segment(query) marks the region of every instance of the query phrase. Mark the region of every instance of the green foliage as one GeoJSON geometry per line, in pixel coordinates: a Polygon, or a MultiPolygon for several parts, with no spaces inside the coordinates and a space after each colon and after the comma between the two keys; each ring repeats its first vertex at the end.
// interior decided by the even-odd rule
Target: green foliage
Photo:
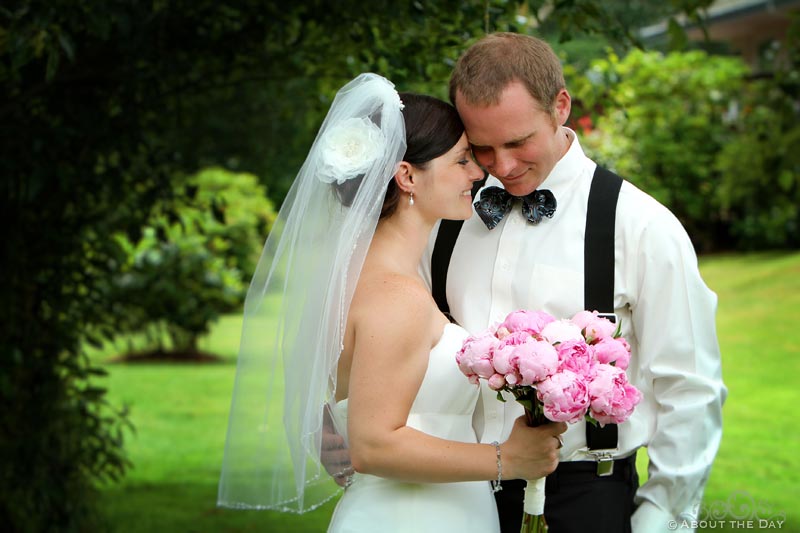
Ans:
{"type": "Polygon", "coordinates": [[[114,319],[108,313],[99,281],[125,257],[117,243],[106,237],[115,231],[137,230],[152,198],[159,195],[168,174],[164,166],[153,164],[159,149],[141,133],[155,123],[155,113],[121,114],[118,103],[131,104],[146,98],[146,87],[135,76],[114,82],[122,70],[114,65],[131,36],[125,6],[118,5],[100,22],[91,2],[53,2],[44,7],[4,5],[0,13],[0,138],[0,209],[4,225],[0,318],[0,457],[0,523],[6,531],[76,531],[98,529],[93,505],[97,484],[120,477],[128,466],[121,447],[125,414],[108,406],[103,388],[94,385],[99,371],[82,356],[81,341],[96,343],[113,333],[114,319]],[[103,46],[114,33],[118,46],[103,46]]]}
{"type": "Polygon", "coordinates": [[[220,168],[208,168],[190,177],[180,184],[170,200],[154,207],[141,239],[134,244],[125,234],[118,233],[115,237],[129,256],[127,262],[110,281],[108,297],[115,315],[121,317],[119,333],[144,333],[150,350],[166,350],[162,342],[164,332],[169,339],[171,352],[187,354],[195,353],[197,336],[208,332],[210,325],[222,314],[240,308],[246,289],[246,283],[255,268],[260,248],[276,217],[272,203],[267,199],[263,188],[252,174],[235,174],[220,168]]]}
{"type": "Polygon", "coordinates": [[[721,151],[715,164],[721,177],[718,192],[722,208],[741,249],[800,247],[800,153],[797,149],[800,144],[800,56],[800,16],[789,30],[782,54],[772,59],[771,77],[755,79],[747,83],[739,103],[739,117],[735,124],[736,135],[721,151]]]}
{"type": "Polygon", "coordinates": [[[719,151],[731,140],[733,132],[725,120],[730,105],[738,96],[742,78],[747,69],[739,59],[710,56],[702,52],[673,53],[667,54],[634,50],[621,60],[613,52],[608,58],[594,62],[584,82],[576,79],[576,93],[588,108],[596,111],[596,129],[585,137],[586,149],[602,164],[609,166],[669,207],[683,223],[699,249],[706,250],[725,242],[725,229],[716,192],[721,177],[715,163],[719,151]]]}
{"type": "Polygon", "coordinates": [[[585,147],[601,164],[610,166],[668,206],[682,221],[699,250],[798,247],[800,241],[800,155],[794,147],[800,142],[798,102],[800,98],[800,22],[790,30],[784,48],[774,58],[769,76],[749,76],[747,67],[740,59],[708,55],[700,51],[666,54],[635,50],[621,58],[611,51],[606,58],[593,61],[585,75],[568,66],[566,71],[575,101],[573,116],[591,116],[595,127],[584,139],[585,147]]]}

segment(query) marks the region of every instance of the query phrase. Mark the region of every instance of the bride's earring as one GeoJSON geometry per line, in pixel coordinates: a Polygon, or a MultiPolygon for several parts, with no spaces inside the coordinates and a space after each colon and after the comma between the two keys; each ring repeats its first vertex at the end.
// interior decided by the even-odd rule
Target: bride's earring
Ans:
{"type": "Polygon", "coordinates": [[[409,195],[409,205],[411,206],[415,205],[414,204],[413,192],[410,192],[409,195]]]}

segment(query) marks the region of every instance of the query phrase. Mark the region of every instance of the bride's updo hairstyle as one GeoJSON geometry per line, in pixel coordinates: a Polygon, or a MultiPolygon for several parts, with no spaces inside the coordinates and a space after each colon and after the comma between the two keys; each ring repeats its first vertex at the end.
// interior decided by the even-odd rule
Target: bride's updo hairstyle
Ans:
{"type": "MultiPolygon", "coordinates": [[[[408,93],[400,93],[400,97],[405,107],[402,111],[405,123],[407,148],[403,160],[420,169],[426,169],[430,161],[448,152],[458,141],[464,132],[464,126],[455,108],[450,104],[431,96],[408,93]]],[[[385,218],[393,214],[401,197],[396,183],[393,179],[389,182],[380,217],[385,218]]]]}

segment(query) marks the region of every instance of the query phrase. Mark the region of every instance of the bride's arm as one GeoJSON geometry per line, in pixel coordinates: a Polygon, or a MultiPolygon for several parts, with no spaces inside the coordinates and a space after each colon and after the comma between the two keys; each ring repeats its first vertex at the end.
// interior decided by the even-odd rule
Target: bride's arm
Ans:
{"type": "MultiPolygon", "coordinates": [[[[349,382],[348,429],[351,458],[356,471],[407,481],[422,482],[448,482],[497,479],[496,451],[493,445],[455,442],[431,436],[405,425],[410,410],[428,366],[429,352],[442,333],[443,323],[424,288],[406,283],[386,283],[372,300],[360,301],[358,316],[354,317],[355,329],[354,350],[349,382]]],[[[501,444],[503,479],[535,479],[552,472],[557,464],[557,440],[553,436],[565,430],[565,424],[554,424],[537,428],[529,428],[519,419],[508,441],[501,444]]]]}

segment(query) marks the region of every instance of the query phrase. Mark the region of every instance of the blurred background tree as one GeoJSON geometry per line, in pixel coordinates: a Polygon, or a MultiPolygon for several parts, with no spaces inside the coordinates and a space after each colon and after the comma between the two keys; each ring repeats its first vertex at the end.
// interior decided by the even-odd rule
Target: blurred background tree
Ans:
{"type": "Polygon", "coordinates": [[[208,358],[208,354],[197,353],[197,341],[222,314],[239,310],[244,298],[248,280],[254,271],[265,235],[269,233],[276,216],[272,202],[267,198],[263,187],[252,174],[234,173],[218,167],[208,167],[180,182],[173,183],[173,198],[158,201],[153,207],[142,235],[136,243],[123,232],[114,236],[125,252],[127,259],[108,280],[107,295],[110,313],[117,317],[116,334],[128,339],[133,335],[145,341],[137,346],[139,358],[208,358]]]}
{"type": "Polygon", "coordinates": [[[722,216],[729,225],[734,247],[744,249],[800,248],[800,152],[797,148],[800,144],[800,16],[795,15],[784,43],[774,43],[765,51],[762,70],[768,74],[748,77],[734,109],[736,116],[732,123],[733,134],[715,161],[716,170],[720,177],[718,195],[722,216]]]}
{"type": "Polygon", "coordinates": [[[633,50],[623,55],[608,49],[604,57],[589,59],[588,68],[581,71],[568,64],[565,70],[574,100],[572,122],[584,135],[584,147],[592,158],[617,172],[667,205],[683,223],[699,252],[763,249],[796,248],[800,243],[800,157],[794,147],[800,136],[800,13],[795,13],[782,41],[769,41],[756,66],[737,56],[712,54],[702,49],[721,49],[721,43],[691,43],[690,50],[669,52],[633,50]]]}
{"type": "MultiPolygon", "coordinates": [[[[280,205],[337,88],[358,73],[371,70],[392,79],[400,90],[414,90],[444,97],[451,68],[461,51],[487,31],[540,31],[554,42],[579,37],[604,46],[583,45],[585,65],[610,44],[620,53],[636,41],[635,31],[645,14],[673,17],[682,11],[692,17],[711,0],[638,1],[474,0],[409,1],[311,0],[277,3],[262,1],[13,0],[0,5],[0,211],[6,231],[0,280],[0,400],[4,406],[0,419],[0,526],[9,531],[82,531],[99,529],[92,501],[98,483],[121,476],[128,465],[123,449],[124,412],[106,403],[104,390],[93,385],[93,377],[104,371],[91,365],[82,348],[86,343],[98,345],[122,331],[137,331],[140,314],[169,316],[171,326],[193,314],[181,306],[204,294],[213,305],[177,330],[172,343],[188,342],[218,313],[240,300],[248,261],[232,251],[242,241],[213,225],[223,205],[198,198],[197,171],[210,166],[257,176],[275,206],[280,205]],[[169,306],[163,288],[151,282],[162,275],[156,266],[193,280],[207,275],[208,285],[177,285],[169,306]],[[164,299],[164,309],[143,312],[145,299],[164,299]],[[137,277],[139,301],[126,292],[137,277]],[[197,224],[184,222],[190,212],[197,224]]],[[[272,213],[267,203],[244,207],[265,214],[246,223],[250,235],[266,231],[272,213]]],[[[225,224],[233,222],[232,210],[224,210],[225,224]]],[[[728,212],[737,209],[731,192],[728,212]]]]}
{"type": "Polygon", "coordinates": [[[735,137],[726,116],[732,103],[740,93],[747,67],[740,59],[708,55],[702,51],[663,53],[634,50],[621,59],[612,53],[608,58],[595,60],[582,83],[575,83],[574,94],[585,103],[591,102],[597,112],[591,129],[583,138],[585,148],[598,163],[613,169],[669,207],[681,221],[701,252],[730,246],[729,227],[722,217],[717,189],[721,176],[715,166],[718,153],[735,137]]]}

